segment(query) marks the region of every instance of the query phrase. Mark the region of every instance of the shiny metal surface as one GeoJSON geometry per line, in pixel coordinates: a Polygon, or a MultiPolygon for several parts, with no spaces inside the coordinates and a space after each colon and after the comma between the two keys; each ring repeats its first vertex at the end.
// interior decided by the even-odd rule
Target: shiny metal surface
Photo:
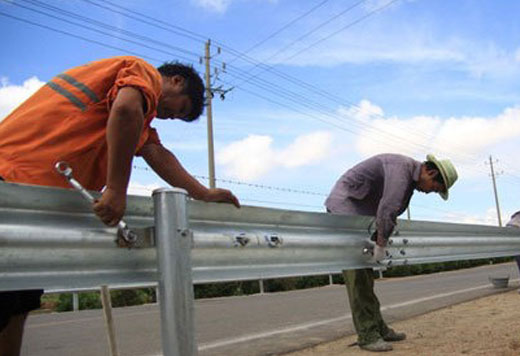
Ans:
{"type": "MultiPolygon", "coordinates": [[[[96,288],[101,285],[151,284],[158,281],[156,249],[151,247],[131,250],[118,248],[112,243],[116,238],[116,229],[104,226],[91,211],[89,203],[77,197],[77,192],[63,189],[0,183],[0,290],[27,289],[33,288],[60,289],[96,288]]],[[[326,213],[311,213],[243,206],[240,210],[230,205],[205,203],[189,200],[188,207],[189,228],[193,234],[192,259],[192,278],[194,283],[257,279],[335,273],[343,269],[376,266],[367,262],[370,256],[363,254],[370,232],[371,217],[334,216],[326,213]]],[[[518,255],[520,251],[520,229],[488,226],[400,220],[389,251],[393,265],[518,255]]],[[[154,208],[152,198],[129,196],[125,219],[134,229],[154,226],[154,208]]]]}
{"type": "Polygon", "coordinates": [[[153,192],[153,196],[155,209],[158,275],[159,279],[158,287],[160,304],[162,350],[165,356],[197,356],[197,345],[195,340],[194,307],[193,285],[191,275],[191,258],[192,234],[188,227],[188,218],[186,208],[186,192],[176,189],[167,190],[161,189],[153,192]]]}

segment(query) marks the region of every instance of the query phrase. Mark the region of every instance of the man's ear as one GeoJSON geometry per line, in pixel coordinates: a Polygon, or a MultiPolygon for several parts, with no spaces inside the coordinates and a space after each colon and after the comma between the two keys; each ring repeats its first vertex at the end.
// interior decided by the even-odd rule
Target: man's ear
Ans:
{"type": "Polygon", "coordinates": [[[431,177],[433,179],[437,177],[439,173],[439,171],[435,169],[432,169],[427,171],[429,177],[431,177]]]}
{"type": "Polygon", "coordinates": [[[184,88],[185,80],[185,78],[180,75],[175,75],[171,77],[171,82],[173,85],[178,87],[182,89],[184,88]]]}

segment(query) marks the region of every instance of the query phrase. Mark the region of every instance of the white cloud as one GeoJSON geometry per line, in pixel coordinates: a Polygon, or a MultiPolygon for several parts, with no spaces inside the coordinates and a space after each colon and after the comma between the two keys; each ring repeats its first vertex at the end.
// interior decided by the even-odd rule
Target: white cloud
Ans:
{"type": "Polygon", "coordinates": [[[222,148],[217,154],[217,162],[225,167],[226,174],[233,177],[245,180],[250,180],[263,175],[273,166],[275,154],[271,147],[273,139],[269,136],[249,135],[247,138],[230,144],[222,148]]]}
{"type": "Polygon", "coordinates": [[[430,116],[416,116],[411,118],[389,117],[384,117],[382,109],[367,101],[362,101],[359,105],[359,110],[353,107],[340,109],[339,113],[350,118],[354,117],[361,128],[356,138],[355,148],[364,158],[381,153],[400,153],[420,159],[427,153],[432,152],[439,156],[451,159],[460,171],[464,171],[465,176],[474,176],[476,172],[480,175],[484,173],[482,163],[487,156],[506,142],[512,142],[520,137],[520,107],[507,108],[501,113],[494,117],[453,117],[446,119],[430,116]]]}
{"type": "Polygon", "coordinates": [[[331,147],[331,134],[327,132],[317,132],[297,137],[293,143],[279,153],[276,159],[279,165],[287,168],[298,167],[312,164],[318,162],[327,155],[331,147]]]}
{"type": "Polygon", "coordinates": [[[7,78],[3,77],[0,80],[0,121],[2,121],[8,114],[25,100],[42,86],[45,84],[36,77],[32,77],[24,81],[22,85],[16,85],[10,84],[7,78]]]}
{"type": "Polygon", "coordinates": [[[515,53],[515,60],[518,62],[520,62],[520,48],[518,48],[515,53]]]}
{"type": "MultiPolygon", "coordinates": [[[[494,42],[471,37],[464,33],[447,33],[433,27],[434,21],[426,21],[422,24],[415,21],[400,21],[390,15],[377,17],[360,27],[354,27],[331,37],[338,30],[326,27],[317,34],[314,39],[303,42],[289,53],[277,56],[272,60],[273,64],[282,64],[298,66],[309,66],[332,67],[346,64],[394,63],[408,65],[441,65],[457,71],[464,71],[474,76],[479,77],[487,74],[500,77],[510,78],[520,74],[519,51],[507,49],[494,42]],[[319,43],[315,46],[306,48],[313,43],[319,43]],[[316,38],[327,39],[317,42],[316,38]],[[292,56],[299,51],[303,51],[296,56],[292,56]]],[[[383,5],[389,0],[373,0],[366,3],[366,11],[370,11],[383,5]]],[[[260,58],[269,57],[267,54],[260,58]]]]}
{"type": "Polygon", "coordinates": [[[385,114],[382,108],[370,102],[369,100],[363,99],[358,105],[349,107],[350,108],[340,107],[339,109],[339,113],[344,116],[351,117],[363,122],[375,117],[381,117],[385,114]]]}
{"type": "Polygon", "coordinates": [[[227,9],[230,4],[231,4],[232,0],[193,0],[195,4],[209,11],[220,13],[224,13],[227,9]]]}
{"type": "Polygon", "coordinates": [[[217,154],[217,162],[223,166],[226,175],[243,180],[252,180],[265,175],[270,172],[282,168],[287,169],[309,165],[318,162],[328,154],[332,147],[332,135],[327,132],[315,132],[310,134],[297,137],[294,142],[282,149],[276,149],[272,147],[273,142],[273,138],[269,136],[251,135],[242,140],[234,142],[222,148],[217,154]]]}
{"type": "Polygon", "coordinates": [[[397,39],[388,34],[374,34],[370,36],[361,34],[359,38],[347,36],[327,41],[306,51],[299,55],[286,61],[280,57],[273,61],[276,64],[286,64],[298,66],[319,66],[328,67],[340,65],[346,63],[361,64],[370,63],[385,62],[411,64],[417,64],[437,62],[445,62],[463,64],[467,59],[465,51],[457,46],[451,46],[444,43],[437,43],[430,39],[415,38],[397,39]]]}
{"type": "MultiPolygon", "coordinates": [[[[376,11],[380,9],[385,9],[388,7],[395,7],[403,4],[405,1],[398,1],[396,2],[392,0],[368,0],[363,3],[363,8],[368,12],[376,11]]],[[[406,2],[412,2],[416,0],[414,0],[407,0],[406,2]]]]}
{"type": "MultiPolygon", "coordinates": [[[[196,4],[198,6],[205,9],[206,10],[211,12],[224,13],[228,8],[234,0],[192,0],[192,2],[196,4]]],[[[266,0],[266,2],[271,3],[276,3],[279,1],[277,0],[266,0]]]]}
{"type": "MultiPolygon", "coordinates": [[[[485,225],[498,226],[498,218],[497,213],[495,207],[489,207],[484,214],[476,215],[470,215],[466,213],[456,213],[449,215],[444,215],[441,221],[446,221],[465,224],[474,224],[485,225]]],[[[502,215],[502,223],[505,224],[508,220],[507,216],[502,215]]]]}
{"type": "Polygon", "coordinates": [[[495,117],[490,118],[474,117],[450,118],[444,121],[439,130],[436,145],[439,148],[443,147],[448,151],[461,151],[472,154],[476,153],[485,148],[510,139],[520,136],[520,107],[505,109],[502,113],[495,117]]]}

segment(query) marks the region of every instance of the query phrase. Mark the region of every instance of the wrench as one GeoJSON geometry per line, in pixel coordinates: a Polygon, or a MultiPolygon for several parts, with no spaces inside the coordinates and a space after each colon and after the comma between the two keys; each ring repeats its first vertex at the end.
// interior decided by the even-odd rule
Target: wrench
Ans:
{"type": "MultiPolygon", "coordinates": [[[[64,176],[72,187],[79,191],[84,198],[91,203],[95,201],[94,197],[76,180],[72,177],[72,169],[67,162],[61,161],[56,163],[55,168],[57,172],[64,176]]],[[[136,242],[137,236],[135,232],[130,229],[124,220],[120,220],[118,224],[118,234],[125,242],[131,246],[136,242]]]]}

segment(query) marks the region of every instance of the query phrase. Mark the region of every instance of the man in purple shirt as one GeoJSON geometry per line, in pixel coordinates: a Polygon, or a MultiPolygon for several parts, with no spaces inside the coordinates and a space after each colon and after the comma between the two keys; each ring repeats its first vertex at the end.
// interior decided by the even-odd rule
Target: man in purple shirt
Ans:
{"type": "MultiPolygon", "coordinates": [[[[424,163],[405,156],[396,154],[381,154],[372,157],[358,164],[342,175],[333,188],[325,203],[328,212],[335,214],[375,216],[375,224],[377,233],[373,261],[379,261],[384,258],[386,243],[396,225],[396,218],[405,211],[415,190],[427,193],[434,192],[439,193],[444,200],[448,200],[448,189],[454,184],[458,177],[456,170],[449,160],[437,160],[432,154],[428,155],[424,163]]],[[[400,341],[406,338],[405,333],[398,333],[387,326],[381,315],[379,302],[373,290],[374,283],[373,270],[369,269],[345,270],[343,272],[349,298],[354,326],[358,334],[358,345],[363,349],[370,351],[391,351],[393,346],[388,341],[400,341]]]]}

